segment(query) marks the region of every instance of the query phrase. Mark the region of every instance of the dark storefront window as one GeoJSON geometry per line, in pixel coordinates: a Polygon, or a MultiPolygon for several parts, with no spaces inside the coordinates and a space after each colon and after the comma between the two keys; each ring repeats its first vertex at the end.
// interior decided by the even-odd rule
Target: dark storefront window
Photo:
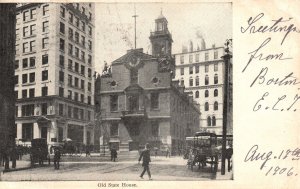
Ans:
{"type": "Polygon", "coordinates": [[[23,123],[22,126],[22,139],[25,141],[31,141],[33,138],[33,123],[23,123]]]}

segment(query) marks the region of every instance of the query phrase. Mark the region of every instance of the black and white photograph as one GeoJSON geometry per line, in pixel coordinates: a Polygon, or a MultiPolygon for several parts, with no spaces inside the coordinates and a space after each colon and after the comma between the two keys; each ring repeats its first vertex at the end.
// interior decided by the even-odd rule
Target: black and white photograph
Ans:
{"type": "MultiPolygon", "coordinates": [[[[0,4],[0,161],[0,181],[6,181],[185,181],[203,181],[234,180],[235,167],[233,125],[233,41],[233,8],[231,2],[157,3],[130,3],[97,3],[93,2],[55,3],[44,2],[40,3],[23,2],[0,4]]],[[[109,187],[103,182],[97,187],[109,187]]],[[[133,183],[127,183],[128,187],[135,187],[133,183]]]]}

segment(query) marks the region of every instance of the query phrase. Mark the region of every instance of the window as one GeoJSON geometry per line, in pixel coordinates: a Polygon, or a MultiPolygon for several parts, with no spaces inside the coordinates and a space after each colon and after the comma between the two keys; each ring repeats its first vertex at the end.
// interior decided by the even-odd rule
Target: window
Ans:
{"type": "Polygon", "coordinates": [[[159,107],[159,93],[151,93],[150,99],[151,103],[151,109],[158,109],[159,107]]]}
{"type": "Polygon", "coordinates": [[[83,51],[81,51],[81,59],[84,63],[85,61],[85,52],[83,51]]]}
{"type": "Polygon", "coordinates": [[[209,65],[205,65],[205,73],[209,72],[209,65]]]}
{"type": "Polygon", "coordinates": [[[88,82],[88,91],[91,92],[91,84],[92,83],[88,82]]]}
{"type": "Polygon", "coordinates": [[[76,92],[74,92],[74,100],[77,101],[78,101],[78,93],[76,92]]]}
{"type": "Polygon", "coordinates": [[[189,80],[189,85],[192,86],[193,86],[193,78],[191,76],[189,80]]]}
{"type": "Polygon", "coordinates": [[[68,47],[69,47],[68,49],[68,53],[71,55],[73,55],[73,45],[71,44],[70,43],[68,47]]]}
{"type": "Polygon", "coordinates": [[[43,38],[42,41],[42,48],[45,49],[49,47],[48,45],[49,43],[49,38],[47,37],[45,38],[43,38]]]}
{"type": "Polygon", "coordinates": [[[216,100],[214,103],[214,110],[218,110],[218,102],[216,100]]]}
{"type": "Polygon", "coordinates": [[[30,52],[36,51],[35,50],[35,41],[30,41],[30,52]]]}
{"type": "Polygon", "coordinates": [[[27,90],[25,89],[23,90],[22,91],[22,98],[27,98],[27,90]]]}
{"type": "Polygon", "coordinates": [[[18,106],[15,106],[15,117],[18,117],[18,106]]]}
{"type": "Polygon", "coordinates": [[[205,90],[205,97],[209,97],[209,91],[207,90],[205,90]]]}
{"type": "Polygon", "coordinates": [[[192,63],[193,61],[193,55],[189,55],[189,63],[192,63]]]}
{"type": "Polygon", "coordinates": [[[82,29],[81,27],[82,31],[85,31],[85,22],[83,20],[81,23],[82,29]]]}
{"type": "Polygon", "coordinates": [[[118,122],[112,122],[110,129],[110,136],[118,136],[118,122]]]}
{"type": "Polygon", "coordinates": [[[196,62],[199,62],[199,54],[196,54],[196,62]]]}
{"type": "Polygon", "coordinates": [[[60,32],[64,34],[65,32],[65,24],[61,22],[60,23],[60,32]]]}
{"type": "Polygon", "coordinates": [[[29,82],[31,83],[35,82],[35,73],[33,72],[34,73],[30,73],[29,76],[29,82]]]}
{"type": "Polygon", "coordinates": [[[84,113],[83,109],[79,109],[79,119],[83,119],[82,120],[84,119],[84,113]]]}
{"type": "Polygon", "coordinates": [[[211,126],[211,118],[212,117],[208,116],[207,121],[207,126],[211,126]]]}
{"type": "Polygon", "coordinates": [[[85,45],[85,37],[83,36],[81,36],[81,42],[84,47],[85,45]]]}
{"type": "Polygon", "coordinates": [[[91,96],[88,96],[88,104],[91,105],[91,96]]]}
{"type": "Polygon", "coordinates": [[[205,111],[209,111],[209,103],[207,102],[205,102],[205,111]]]}
{"type": "Polygon", "coordinates": [[[63,67],[64,67],[64,57],[65,56],[61,55],[59,57],[60,66],[63,67]]]}
{"type": "Polygon", "coordinates": [[[65,41],[62,39],[60,39],[60,50],[64,51],[65,45],[65,41]]]}
{"type": "Polygon", "coordinates": [[[43,5],[43,16],[47,15],[49,10],[49,5],[45,5],[44,7],[43,5]]]}
{"type": "Polygon", "coordinates": [[[110,111],[117,111],[118,109],[118,95],[111,95],[110,98],[110,111]]]}
{"type": "Polygon", "coordinates": [[[78,59],[79,57],[79,48],[75,47],[75,55],[78,59]]]}
{"type": "Polygon", "coordinates": [[[72,75],[68,75],[68,85],[71,86],[72,86],[72,75]]]}
{"type": "Polygon", "coordinates": [[[218,84],[218,75],[216,73],[214,76],[214,84],[218,84]]]}
{"type": "Polygon", "coordinates": [[[48,64],[48,54],[44,55],[42,55],[42,63],[43,65],[48,64]]]}
{"type": "Polygon", "coordinates": [[[64,88],[60,87],[59,88],[59,95],[60,97],[64,97],[64,88]]]}
{"type": "Polygon", "coordinates": [[[92,27],[90,26],[87,27],[89,28],[88,31],[89,35],[92,35],[92,27]]]}
{"type": "Polygon", "coordinates": [[[90,50],[92,50],[92,43],[89,39],[88,44],[89,51],[90,50]]]}
{"type": "Polygon", "coordinates": [[[76,25],[76,27],[79,27],[79,18],[77,17],[75,17],[76,21],[75,19],[76,25]]]}
{"type": "Polygon", "coordinates": [[[72,60],[68,59],[68,69],[72,70],[72,66],[73,68],[72,64],[72,60]]]}
{"type": "Polygon", "coordinates": [[[73,40],[73,29],[69,28],[69,39],[73,40]]]}
{"type": "Polygon", "coordinates": [[[75,62],[75,72],[77,72],[78,74],[79,70],[79,63],[75,62]]]}
{"type": "Polygon", "coordinates": [[[19,76],[17,75],[14,76],[14,82],[16,86],[18,83],[19,76]]]}
{"type": "Polygon", "coordinates": [[[23,21],[25,21],[29,20],[29,9],[28,11],[24,11],[23,14],[23,21]]]}
{"type": "Polygon", "coordinates": [[[196,86],[199,86],[199,76],[196,76],[196,86]]]}
{"type": "Polygon", "coordinates": [[[35,57],[31,57],[29,59],[30,65],[28,66],[33,67],[35,66],[35,57]]]}
{"type": "Polygon", "coordinates": [[[84,75],[85,75],[85,66],[81,65],[81,74],[84,75]]]}
{"type": "Polygon", "coordinates": [[[212,116],[212,126],[216,126],[216,120],[215,116],[212,116]]]}
{"type": "Polygon", "coordinates": [[[88,55],[88,63],[91,64],[92,62],[92,56],[90,55],[88,55]]]}
{"type": "Polygon", "coordinates": [[[84,80],[81,80],[81,83],[80,88],[84,90],[84,80]]]}
{"type": "Polygon", "coordinates": [[[35,9],[31,9],[30,12],[30,19],[36,19],[36,9],[34,8],[35,9]]]}
{"type": "Polygon", "coordinates": [[[46,86],[44,87],[42,87],[42,96],[47,96],[48,94],[48,87],[46,86]]]}
{"type": "Polygon", "coordinates": [[[23,53],[25,53],[29,52],[29,44],[30,43],[26,42],[24,43],[23,44],[23,53]]]}
{"type": "Polygon", "coordinates": [[[23,123],[22,126],[22,140],[25,141],[30,142],[33,138],[33,123],[23,123]]]}
{"type": "Polygon", "coordinates": [[[138,82],[138,70],[137,69],[134,69],[130,70],[130,80],[131,82],[129,83],[133,84],[137,84],[138,82]]]}
{"type": "Polygon", "coordinates": [[[48,80],[48,70],[44,70],[43,72],[42,70],[42,81],[48,80]]]}
{"type": "Polygon", "coordinates": [[[68,99],[72,99],[72,91],[70,90],[68,90],[68,99]]]}
{"type": "Polygon", "coordinates": [[[87,111],[87,114],[88,120],[91,120],[91,111],[87,111]]]}
{"type": "Polygon", "coordinates": [[[181,55],[180,58],[180,63],[183,64],[184,62],[184,55],[181,55]]]}
{"type": "Polygon", "coordinates": [[[34,114],[34,104],[29,104],[25,105],[22,105],[22,116],[33,116],[34,114]]]}
{"type": "Polygon", "coordinates": [[[218,59],[218,51],[214,51],[214,59],[218,59]]]}
{"type": "Polygon", "coordinates": [[[218,71],[218,63],[215,63],[214,66],[214,71],[218,71]]]}
{"type": "Polygon", "coordinates": [[[77,32],[75,32],[75,42],[78,43],[79,43],[79,33],[77,32]]]}
{"type": "Polygon", "coordinates": [[[62,116],[63,116],[64,110],[64,105],[63,104],[59,104],[59,115],[62,116]]]}
{"type": "Polygon", "coordinates": [[[85,14],[85,9],[86,8],[82,7],[82,14],[85,14]]]}
{"type": "Polygon", "coordinates": [[[91,78],[92,76],[92,71],[89,67],[88,69],[88,77],[91,78]]]}
{"type": "Polygon", "coordinates": [[[193,66],[190,66],[189,69],[189,74],[193,74],[193,66]]]}
{"type": "Polygon", "coordinates": [[[19,44],[16,44],[15,47],[15,55],[19,54],[19,44]]]}
{"type": "Polygon", "coordinates": [[[180,71],[181,75],[184,75],[184,68],[180,68],[180,71]]]}
{"type": "Polygon", "coordinates": [[[205,85],[208,85],[209,83],[209,78],[207,74],[205,77],[205,85]]]}
{"type": "Polygon", "coordinates": [[[68,106],[68,117],[71,118],[72,116],[72,107],[70,106],[68,106]]]}
{"type": "Polygon", "coordinates": [[[73,15],[70,11],[69,13],[69,22],[72,23],[73,23],[73,15]]]}
{"type": "Polygon", "coordinates": [[[49,23],[50,22],[47,21],[43,22],[42,31],[44,32],[48,32],[49,30],[49,23]]]}
{"type": "Polygon", "coordinates": [[[30,35],[35,35],[36,33],[36,25],[34,24],[35,25],[31,25],[30,28],[30,35]]]}
{"type": "Polygon", "coordinates": [[[89,12],[89,19],[91,22],[92,18],[92,13],[89,12]]]}
{"type": "Polygon", "coordinates": [[[195,98],[199,98],[199,91],[196,91],[195,94],[195,98]]]}
{"type": "Polygon", "coordinates": [[[151,122],[151,130],[152,136],[156,136],[155,137],[159,136],[159,123],[157,122],[151,122]]]}
{"type": "Polygon", "coordinates": [[[25,37],[29,36],[29,28],[30,27],[26,26],[24,27],[23,28],[23,37],[25,37]]]}
{"type": "Polygon", "coordinates": [[[180,85],[183,86],[184,86],[184,79],[182,78],[180,82],[180,85]]]}
{"type": "Polygon", "coordinates": [[[60,16],[64,18],[65,18],[65,8],[61,6],[60,9],[60,16]]]}
{"type": "Polygon", "coordinates": [[[48,109],[47,103],[42,103],[41,106],[41,114],[43,115],[47,115],[47,107],[48,109]]]}
{"type": "Polygon", "coordinates": [[[209,58],[209,55],[207,51],[205,54],[205,60],[206,62],[209,58]]]}
{"type": "Polygon", "coordinates": [[[214,91],[214,97],[217,97],[218,95],[218,90],[216,88],[214,91]]]}
{"type": "Polygon", "coordinates": [[[64,72],[63,71],[59,71],[59,80],[60,82],[64,82],[64,72]]]}
{"type": "Polygon", "coordinates": [[[75,87],[78,87],[79,85],[79,80],[76,76],[74,79],[74,83],[75,87]]]}
{"type": "Polygon", "coordinates": [[[23,74],[22,77],[22,82],[23,84],[28,82],[28,75],[27,74],[23,74]]]}
{"type": "Polygon", "coordinates": [[[199,73],[199,65],[196,65],[195,68],[195,73],[199,73]]]}
{"type": "Polygon", "coordinates": [[[84,95],[83,94],[79,95],[81,96],[81,102],[84,103],[84,95]]]}

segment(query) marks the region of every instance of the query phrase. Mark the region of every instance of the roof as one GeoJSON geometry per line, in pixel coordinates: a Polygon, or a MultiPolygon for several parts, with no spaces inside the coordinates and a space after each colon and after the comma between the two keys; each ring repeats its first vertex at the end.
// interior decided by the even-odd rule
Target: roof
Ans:
{"type": "Polygon", "coordinates": [[[124,63],[128,63],[132,61],[132,59],[134,59],[139,58],[140,60],[145,59],[155,58],[152,55],[146,54],[142,52],[142,49],[131,49],[133,50],[128,50],[126,54],[117,59],[112,62],[112,64],[124,63]]]}

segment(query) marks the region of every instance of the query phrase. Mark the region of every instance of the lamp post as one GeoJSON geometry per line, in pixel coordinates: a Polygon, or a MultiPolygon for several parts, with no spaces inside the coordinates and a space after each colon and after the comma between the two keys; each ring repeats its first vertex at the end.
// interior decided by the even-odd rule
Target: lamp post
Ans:
{"type": "Polygon", "coordinates": [[[223,104],[223,119],[222,138],[222,152],[221,171],[221,175],[224,175],[225,173],[225,164],[226,144],[227,126],[227,119],[228,95],[229,89],[228,91],[229,75],[229,70],[230,58],[232,58],[232,54],[231,56],[229,49],[229,46],[232,45],[232,39],[228,39],[225,43],[225,47],[224,52],[225,50],[225,54],[222,58],[224,59],[224,85],[223,104]]]}

